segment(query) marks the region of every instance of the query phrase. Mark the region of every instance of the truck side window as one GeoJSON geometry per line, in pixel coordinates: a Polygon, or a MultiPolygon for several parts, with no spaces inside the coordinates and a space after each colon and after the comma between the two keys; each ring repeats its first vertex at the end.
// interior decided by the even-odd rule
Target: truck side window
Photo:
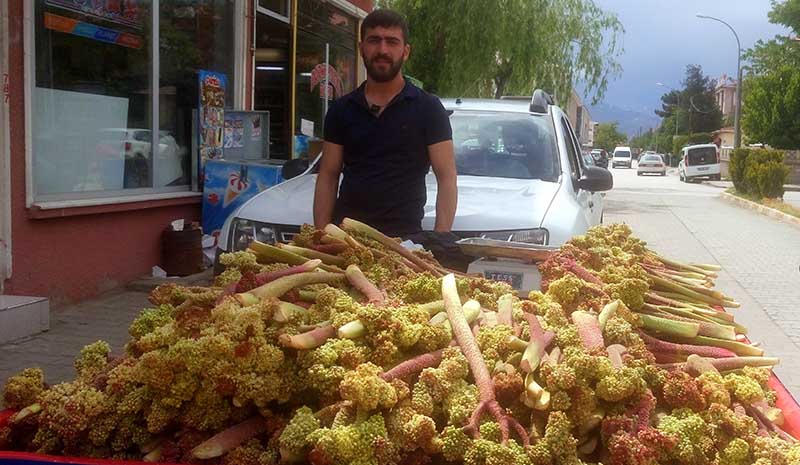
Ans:
{"type": "Polygon", "coordinates": [[[575,140],[569,123],[567,119],[562,117],[562,129],[565,139],[565,144],[567,148],[567,153],[570,165],[570,171],[573,179],[576,181],[580,179],[581,173],[579,157],[579,150],[575,145],[575,140]]]}

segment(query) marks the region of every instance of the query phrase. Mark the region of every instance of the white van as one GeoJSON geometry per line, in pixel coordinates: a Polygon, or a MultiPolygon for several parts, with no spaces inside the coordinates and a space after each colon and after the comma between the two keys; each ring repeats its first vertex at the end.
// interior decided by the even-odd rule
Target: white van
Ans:
{"type": "Polygon", "coordinates": [[[718,147],[713,144],[701,144],[684,147],[682,150],[682,156],[678,168],[680,180],[684,182],[691,182],[695,180],[703,178],[713,180],[721,180],[720,154],[718,147]]]}
{"type": "Polygon", "coordinates": [[[628,168],[632,168],[632,152],[630,147],[624,146],[619,146],[614,149],[612,160],[612,168],[616,168],[618,166],[625,166],[628,168]]]}

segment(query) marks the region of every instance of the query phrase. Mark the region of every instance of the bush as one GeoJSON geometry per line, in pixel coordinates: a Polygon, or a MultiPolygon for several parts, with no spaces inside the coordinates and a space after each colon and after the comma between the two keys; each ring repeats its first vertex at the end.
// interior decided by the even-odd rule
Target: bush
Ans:
{"type": "Polygon", "coordinates": [[[682,148],[688,144],[688,136],[683,135],[673,137],[673,143],[672,150],[673,148],[673,153],[676,157],[680,157],[681,152],[682,148]]]}
{"type": "Polygon", "coordinates": [[[695,133],[688,137],[688,142],[690,145],[695,144],[705,144],[713,142],[713,137],[710,133],[702,132],[698,132],[700,133],[695,133]]]}
{"type": "Polygon", "coordinates": [[[783,152],[774,150],[756,149],[737,149],[731,153],[729,170],[735,187],[738,192],[760,198],[778,198],[783,196],[784,192],[783,186],[787,179],[790,171],[783,163],[784,156],[783,152]]]}
{"type": "Polygon", "coordinates": [[[741,193],[747,193],[750,188],[746,185],[745,172],[747,165],[747,160],[752,150],[748,148],[740,148],[732,151],[730,155],[729,168],[730,177],[737,191],[741,193]]]}

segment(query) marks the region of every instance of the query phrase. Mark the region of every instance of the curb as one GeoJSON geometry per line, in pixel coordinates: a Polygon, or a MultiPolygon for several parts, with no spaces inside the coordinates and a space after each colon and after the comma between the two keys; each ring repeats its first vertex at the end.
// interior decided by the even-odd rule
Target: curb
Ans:
{"type": "Polygon", "coordinates": [[[759,213],[790,224],[797,227],[800,227],[800,218],[789,215],[780,211],[757,203],[746,199],[741,198],[723,191],[721,195],[723,199],[748,209],[753,210],[759,213]]]}

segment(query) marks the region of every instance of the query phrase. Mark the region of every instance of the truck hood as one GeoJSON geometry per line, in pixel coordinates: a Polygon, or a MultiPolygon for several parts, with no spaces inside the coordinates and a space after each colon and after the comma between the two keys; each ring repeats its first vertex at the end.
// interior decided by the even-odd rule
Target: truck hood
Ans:
{"type": "MultiPolygon", "coordinates": [[[[458,176],[458,207],[453,227],[453,231],[488,231],[530,229],[540,227],[551,202],[559,189],[560,183],[532,180],[467,176],[458,176]]],[[[297,177],[266,190],[247,202],[235,213],[236,217],[274,224],[295,225],[313,222],[312,208],[316,174],[305,174],[297,177]]],[[[437,185],[435,177],[431,173],[426,177],[427,199],[423,228],[432,231],[435,221],[435,208],[437,185]]]]}
{"type": "MultiPolygon", "coordinates": [[[[540,228],[548,208],[559,188],[559,183],[537,180],[468,176],[458,176],[458,207],[453,227],[454,231],[473,231],[478,232],[540,228]]],[[[437,191],[437,184],[434,176],[429,174],[426,181],[427,187],[427,201],[422,227],[427,230],[432,230],[435,223],[435,206],[437,191]]]]}

